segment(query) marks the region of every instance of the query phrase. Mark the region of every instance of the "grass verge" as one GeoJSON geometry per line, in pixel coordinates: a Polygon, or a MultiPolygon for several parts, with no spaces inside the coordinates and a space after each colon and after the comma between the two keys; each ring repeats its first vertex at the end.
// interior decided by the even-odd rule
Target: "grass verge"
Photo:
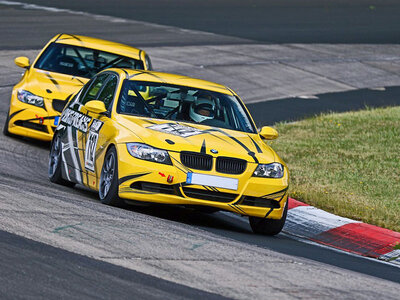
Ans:
{"type": "Polygon", "coordinates": [[[283,123],[275,124],[280,136],[277,141],[272,141],[272,146],[281,156],[288,165],[291,174],[290,191],[292,197],[330,212],[346,217],[394,230],[400,232],[400,106],[391,108],[367,109],[363,111],[334,114],[326,114],[294,123],[283,123]]]}

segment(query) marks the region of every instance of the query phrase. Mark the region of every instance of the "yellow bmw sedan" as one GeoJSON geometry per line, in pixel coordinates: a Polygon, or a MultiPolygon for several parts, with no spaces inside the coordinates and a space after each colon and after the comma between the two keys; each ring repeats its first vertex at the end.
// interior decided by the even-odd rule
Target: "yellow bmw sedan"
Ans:
{"type": "Polygon", "coordinates": [[[50,40],[32,64],[27,57],[17,57],[15,61],[16,65],[26,70],[19,83],[14,86],[11,97],[10,107],[3,130],[4,135],[19,135],[46,141],[51,141],[53,133],[59,122],[59,116],[69,98],[83,86],[93,75],[106,68],[114,67],[146,70],[151,69],[151,61],[147,54],[142,50],[125,45],[99,39],[69,34],[59,34],[50,40]]]}
{"type": "Polygon", "coordinates": [[[277,138],[278,134],[273,128],[265,127],[258,131],[248,111],[236,93],[224,86],[214,83],[182,76],[156,72],[121,69],[109,69],[101,72],[89,81],[77,94],[72,97],[63,111],[52,142],[49,163],[49,177],[52,182],[72,186],[77,183],[97,191],[103,203],[116,206],[139,202],[173,204],[211,210],[225,210],[249,217],[250,224],[254,232],[273,236],[281,231],[286,219],[287,207],[289,172],[286,165],[265,141],[277,138]]]}

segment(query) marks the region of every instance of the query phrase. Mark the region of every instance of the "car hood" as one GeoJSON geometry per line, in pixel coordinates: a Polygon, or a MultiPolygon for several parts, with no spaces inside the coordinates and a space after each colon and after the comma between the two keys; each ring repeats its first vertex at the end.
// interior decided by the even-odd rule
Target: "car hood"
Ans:
{"type": "Polygon", "coordinates": [[[24,84],[23,89],[28,90],[28,91],[44,98],[57,99],[63,100],[79,90],[89,79],[79,77],[75,77],[68,75],[46,71],[36,69],[32,68],[29,72],[24,84]]]}
{"type": "MultiPolygon", "coordinates": [[[[190,123],[138,117],[118,115],[117,122],[142,140],[142,142],[157,148],[178,152],[185,151],[204,153],[212,155],[232,157],[243,159],[251,163],[267,163],[274,162],[276,158],[274,152],[267,144],[263,142],[258,134],[254,134],[190,123]]],[[[129,142],[129,137],[126,136],[122,142],[129,142]]]]}

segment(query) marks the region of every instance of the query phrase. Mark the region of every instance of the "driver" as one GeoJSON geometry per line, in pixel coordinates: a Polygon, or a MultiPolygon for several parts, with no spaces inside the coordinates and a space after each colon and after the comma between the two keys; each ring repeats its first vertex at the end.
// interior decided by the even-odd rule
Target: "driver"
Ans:
{"type": "Polygon", "coordinates": [[[198,97],[191,105],[189,113],[191,119],[195,122],[200,123],[206,120],[214,119],[215,103],[212,99],[210,99],[200,97],[198,97]]]}

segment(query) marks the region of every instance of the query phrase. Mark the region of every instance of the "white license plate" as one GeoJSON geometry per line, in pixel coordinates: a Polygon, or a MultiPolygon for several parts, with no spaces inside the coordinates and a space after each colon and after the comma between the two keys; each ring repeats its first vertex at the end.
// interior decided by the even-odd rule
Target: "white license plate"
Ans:
{"type": "Polygon", "coordinates": [[[191,184],[208,186],[221,188],[233,190],[237,190],[238,188],[238,179],[219,176],[194,173],[189,172],[188,174],[187,172],[187,178],[186,183],[191,184]]]}

